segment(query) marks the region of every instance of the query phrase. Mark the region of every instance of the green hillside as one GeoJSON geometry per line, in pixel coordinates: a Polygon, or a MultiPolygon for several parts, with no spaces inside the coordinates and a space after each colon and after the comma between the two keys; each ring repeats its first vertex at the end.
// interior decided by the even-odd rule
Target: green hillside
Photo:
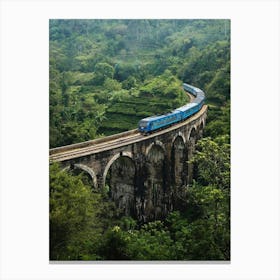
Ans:
{"type": "Polygon", "coordinates": [[[205,90],[209,102],[221,108],[229,101],[230,95],[229,77],[230,73],[230,43],[229,32],[230,24],[228,20],[50,20],[50,147],[60,146],[93,139],[98,137],[136,128],[139,120],[144,117],[157,114],[162,114],[186,103],[188,99],[182,89],[182,82],[187,82],[205,90]]]}

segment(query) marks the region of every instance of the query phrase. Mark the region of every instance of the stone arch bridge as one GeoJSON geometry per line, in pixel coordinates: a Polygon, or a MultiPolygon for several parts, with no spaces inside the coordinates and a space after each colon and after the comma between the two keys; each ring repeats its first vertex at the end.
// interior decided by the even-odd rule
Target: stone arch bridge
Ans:
{"type": "Polygon", "coordinates": [[[164,217],[169,212],[174,209],[176,202],[174,198],[175,192],[180,192],[181,187],[188,184],[192,181],[193,173],[192,166],[188,162],[194,151],[196,141],[202,137],[202,133],[205,125],[208,106],[204,105],[201,110],[190,118],[182,122],[147,136],[140,135],[137,130],[133,130],[99,139],[62,147],[56,148],[50,150],[50,161],[56,161],[60,162],[63,169],[80,169],[87,173],[95,189],[100,189],[108,185],[109,187],[109,195],[124,214],[131,215],[141,221],[147,221],[164,217]]]}

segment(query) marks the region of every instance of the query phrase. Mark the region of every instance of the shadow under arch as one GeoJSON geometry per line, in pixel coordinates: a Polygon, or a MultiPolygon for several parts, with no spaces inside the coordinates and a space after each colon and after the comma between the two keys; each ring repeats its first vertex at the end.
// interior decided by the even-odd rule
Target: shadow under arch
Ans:
{"type": "Polygon", "coordinates": [[[165,154],[166,154],[166,150],[164,144],[160,141],[157,140],[155,141],[148,146],[148,148],[147,148],[145,153],[146,157],[147,157],[150,151],[154,146],[158,146],[161,147],[164,153],[165,154]]]}
{"type": "Polygon", "coordinates": [[[203,132],[205,124],[203,120],[202,120],[200,124],[198,126],[198,139],[201,139],[203,136],[203,132]]]}
{"type": "Polygon", "coordinates": [[[199,128],[204,129],[205,125],[205,121],[201,120],[201,122],[199,126],[199,128]]]}
{"type": "Polygon", "coordinates": [[[186,180],[187,172],[186,161],[187,163],[187,154],[186,143],[183,138],[182,135],[177,135],[172,143],[171,156],[171,175],[172,185],[179,187],[185,184],[186,180]]]}
{"type": "Polygon", "coordinates": [[[117,208],[122,214],[135,216],[135,187],[136,169],[135,162],[133,161],[131,153],[127,152],[123,152],[113,156],[107,164],[104,171],[103,176],[104,186],[108,187],[108,196],[111,200],[115,202],[117,208]]]}
{"type": "Polygon", "coordinates": [[[143,196],[144,201],[143,206],[143,210],[146,222],[147,221],[159,219],[165,216],[167,212],[166,201],[166,187],[168,184],[167,179],[166,156],[166,151],[164,145],[160,141],[156,141],[147,148],[146,153],[146,175],[144,183],[143,196]]]}
{"type": "Polygon", "coordinates": [[[194,139],[196,138],[197,130],[197,129],[194,125],[190,130],[188,134],[188,137],[187,138],[189,142],[191,139],[191,138],[194,139]]]}
{"type": "Polygon", "coordinates": [[[193,126],[190,131],[188,135],[187,150],[187,185],[192,184],[193,178],[194,180],[195,174],[194,169],[196,168],[192,162],[191,164],[191,160],[195,152],[195,147],[199,137],[198,133],[198,129],[194,126],[193,126]]]}
{"type": "Polygon", "coordinates": [[[179,132],[178,134],[173,137],[172,142],[172,147],[174,144],[175,140],[179,137],[181,137],[183,141],[183,142],[186,146],[186,139],[183,133],[179,132]]]}

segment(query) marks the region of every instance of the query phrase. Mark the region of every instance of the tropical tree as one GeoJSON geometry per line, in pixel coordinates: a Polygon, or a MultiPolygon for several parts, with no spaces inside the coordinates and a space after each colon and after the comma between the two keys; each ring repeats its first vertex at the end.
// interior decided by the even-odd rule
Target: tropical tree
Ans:
{"type": "MultiPolygon", "coordinates": [[[[97,216],[100,215],[102,207],[100,207],[101,201],[101,194],[93,193],[90,186],[84,185],[80,176],[73,176],[61,170],[59,165],[55,163],[50,165],[50,201],[50,259],[55,260],[73,260],[86,259],[90,252],[96,251],[96,247],[102,231],[102,224],[97,216]]],[[[91,255],[91,258],[98,258],[98,256],[91,255]]]]}
{"type": "Polygon", "coordinates": [[[209,137],[199,140],[197,144],[197,150],[192,159],[191,158],[191,162],[197,166],[198,178],[198,182],[205,186],[212,185],[218,187],[222,189],[230,187],[230,144],[228,144],[228,136],[221,136],[216,139],[216,141],[211,140],[209,137]]]}

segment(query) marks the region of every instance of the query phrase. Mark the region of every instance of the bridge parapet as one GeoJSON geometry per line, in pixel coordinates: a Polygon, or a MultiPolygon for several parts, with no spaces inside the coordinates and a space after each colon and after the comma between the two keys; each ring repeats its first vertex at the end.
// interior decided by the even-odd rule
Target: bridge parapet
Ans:
{"type": "Polygon", "coordinates": [[[136,129],[132,130],[131,130],[116,134],[105,137],[100,138],[83,142],[69,145],[59,147],[50,149],[50,155],[73,150],[87,147],[95,145],[102,143],[104,143],[124,137],[132,135],[136,133],[137,133],[138,130],[136,129]]]}

